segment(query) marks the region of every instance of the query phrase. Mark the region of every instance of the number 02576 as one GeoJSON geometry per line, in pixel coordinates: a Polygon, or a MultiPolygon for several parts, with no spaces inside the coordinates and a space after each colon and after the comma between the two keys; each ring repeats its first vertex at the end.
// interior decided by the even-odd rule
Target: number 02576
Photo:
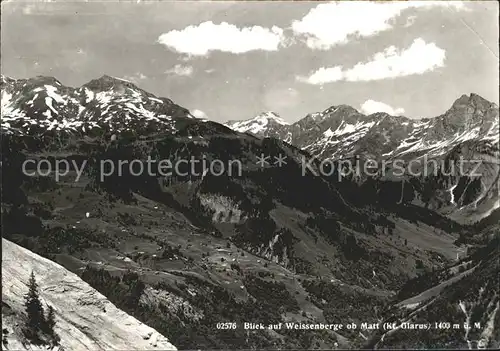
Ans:
{"type": "Polygon", "coordinates": [[[216,326],[217,329],[226,330],[235,329],[237,328],[237,324],[234,322],[220,322],[222,323],[217,323],[216,326]]]}

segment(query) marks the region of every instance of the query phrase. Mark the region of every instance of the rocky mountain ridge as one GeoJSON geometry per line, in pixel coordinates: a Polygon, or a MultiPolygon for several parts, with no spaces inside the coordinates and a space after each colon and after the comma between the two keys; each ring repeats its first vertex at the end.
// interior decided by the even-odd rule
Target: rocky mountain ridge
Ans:
{"type": "Polygon", "coordinates": [[[443,114],[434,118],[412,119],[401,116],[393,116],[382,112],[366,115],[347,105],[333,106],[321,112],[311,114],[292,124],[282,123],[280,129],[261,127],[256,134],[252,123],[260,117],[243,121],[225,123],[230,127],[241,132],[249,132],[265,137],[274,137],[290,143],[322,159],[340,159],[360,155],[373,159],[406,158],[427,155],[431,157],[445,154],[461,143],[472,140],[481,140],[493,145],[498,144],[499,130],[498,106],[484,99],[476,94],[472,93],[468,95],[463,95],[455,101],[451,108],[443,114]]]}
{"type": "MultiPolygon", "coordinates": [[[[414,193],[415,203],[431,208],[460,221],[478,221],[500,206],[499,194],[500,176],[499,121],[498,106],[473,93],[459,97],[445,113],[434,118],[414,119],[380,113],[365,115],[346,105],[333,106],[320,113],[313,113],[290,125],[282,125],[268,129],[262,127],[259,131],[258,136],[278,138],[294,145],[322,160],[353,160],[359,156],[363,162],[376,161],[374,168],[380,169],[375,178],[389,181],[406,182],[414,193]],[[411,164],[415,174],[395,175],[394,166],[398,163],[406,167],[411,164]],[[427,175],[417,172],[424,169],[428,170],[427,175]],[[431,164],[431,169],[425,168],[427,164],[431,164]]],[[[238,123],[239,132],[252,132],[242,127],[253,120],[238,123]]],[[[362,182],[366,181],[367,177],[362,175],[357,181],[362,182]]]]}

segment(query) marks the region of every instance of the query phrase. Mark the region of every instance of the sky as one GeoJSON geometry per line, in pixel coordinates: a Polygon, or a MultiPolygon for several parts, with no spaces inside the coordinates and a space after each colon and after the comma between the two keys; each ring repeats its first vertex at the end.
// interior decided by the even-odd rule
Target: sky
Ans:
{"type": "Polygon", "coordinates": [[[440,1],[363,2],[352,1],[330,2],[296,2],[164,1],[160,2],[74,1],[28,2],[21,0],[8,0],[1,3],[1,74],[14,78],[26,78],[42,75],[55,77],[65,85],[76,87],[105,74],[132,81],[141,88],[158,96],[166,97],[198,114],[219,122],[248,119],[264,111],[273,111],[289,122],[297,121],[310,113],[321,111],[333,105],[348,104],[364,113],[385,112],[412,118],[433,117],[445,112],[461,94],[476,93],[498,104],[499,6],[497,1],[452,2],[440,1]]]}

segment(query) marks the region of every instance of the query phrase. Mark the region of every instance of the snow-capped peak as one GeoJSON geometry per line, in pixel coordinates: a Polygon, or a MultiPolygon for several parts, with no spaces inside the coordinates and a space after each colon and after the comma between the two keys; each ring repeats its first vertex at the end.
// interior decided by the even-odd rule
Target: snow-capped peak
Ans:
{"type": "Polygon", "coordinates": [[[279,116],[280,115],[274,112],[264,112],[254,118],[254,120],[259,119],[261,120],[264,119],[275,121],[277,123],[281,125],[289,125],[289,123],[287,122],[279,116]]]}
{"type": "Polygon", "coordinates": [[[251,119],[240,121],[229,121],[224,124],[236,131],[241,132],[247,132],[258,135],[263,136],[267,136],[271,129],[277,128],[290,125],[290,124],[280,117],[277,113],[273,112],[264,112],[251,119]]]}
{"type": "Polygon", "coordinates": [[[182,118],[189,116],[189,111],[175,104],[169,99],[157,97],[141,89],[132,83],[122,79],[105,75],[78,88],[63,86],[56,78],[40,76],[28,79],[12,79],[2,76],[2,120],[1,129],[7,133],[25,134],[32,129],[51,131],[58,131],[67,130],[84,132],[96,128],[103,128],[118,131],[127,131],[153,127],[171,131],[175,129],[173,119],[178,117],[182,118]]]}

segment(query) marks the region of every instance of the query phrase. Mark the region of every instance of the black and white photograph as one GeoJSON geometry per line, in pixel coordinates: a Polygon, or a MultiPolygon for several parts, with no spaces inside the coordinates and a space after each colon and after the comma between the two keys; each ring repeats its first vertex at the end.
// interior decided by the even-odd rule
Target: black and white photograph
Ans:
{"type": "Polygon", "coordinates": [[[1,5],[1,98],[0,151],[2,262],[2,350],[98,351],[111,350],[213,350],[500,349],[500,163],[499,128],[499,1],[234,1],[2,0],[1,5]]]}

